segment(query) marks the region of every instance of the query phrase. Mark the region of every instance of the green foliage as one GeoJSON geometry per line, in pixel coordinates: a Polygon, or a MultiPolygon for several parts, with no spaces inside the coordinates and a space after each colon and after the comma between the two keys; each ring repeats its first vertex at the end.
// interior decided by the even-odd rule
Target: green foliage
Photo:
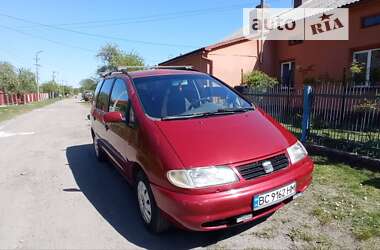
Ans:
{"type": "Polygon", "coordinates": [[[52,93],[55,97],[61,94],[61,95],[65,96],[68,95],[72,95],[76,93],[76,91],[72,86],[64,85],[60,85],[56,82],[54,81],[51,81],[41,84],[40,89],[41,92],[50,93],[52,93]]]}
{"type": "Polygon", "coordinates": [[[104,65],[99,68],[98,68],[97,72],[99,73],[104,72],[111,70],[115,70],[120,66],[143,66],[144,62],[143,58],[139,56],[136,52],[131,52],[127,53],[120,49],[118,45],[112,44],[107,44],[101,48],[96,56],[96,57],[100,59],[104,65]]]}
{"type": "Polygon", "coordinates": [[[17,88],[18,92],[25,93],[36,92],[37,90],[37,86],[36,81],[35,74],[29,70],[28,69],[20,68],[18,74],[18,84],[17,88]]]}
{"type": "Polygon", "coordinates": [[[10,93],[27,93],[36,92],[37,86],[34,73],[28,69],[23,68],[17,69],[11,64],[6,62],[0,62],[0,90],[10,93]]]}
{"type": "Polygon", "coordinates": [[[62,90],[60,90],[60,86],[54,81],[51,81],[41,84],[40,89],[41,92],[50,93],[58,93],[62,90]]]}
{"type": "Polygon", "coordinates": [[[364,68],[364,65],[361,63],[355,61],[351,63],[350,69],[351,73],[355,74],[359,74],[363,72],[364,68]]]}
{"type": "Polygon", "coordinates": [[[66,96],[67,95],[71,95],[75,94],[75,91],[73,87],[71,86],[65,85],[60,88],[63,90],[60,90],[64,92],[62,93],[66,96]]]}
{"type": "Polygon", "coordinates": [[[88,79],[84,79],[80,81],[79,85],[81,86],[80,89],[82,92],[87,90],[92,91],[94,91],[96,88],[97,83],[95,79],[91,78],[86,78],[88,79]]]}
{"type": "Polygon", "coordinates": [[[17,74],[15,71],[15,70],[14,66],[9,63],[5,62],[1,62],[0,65],[0,89],[7,92],[16,92],[18,83],[17,82],[17,74]]]}
{"type": "Polygon", "coordinates": [[[247,84],[248,86],[255,87],[261,87],[263,88],[268,87],[272,87],[278,84],[279,83],[276,79],[269,76],[265,73],[261,71],[255,70],[250,73],[244,75],[243,80],[244,84],[247,84]]]}
{"type": "Polygon", "coordinates": [[[380,103],[379,103],[375,100],[369,100],[365,98],[360,104],[354,106],[354,108],[356,111],[363,112],[373,112],[371,111],[377,112],[375,111],[380,110],[380,103]]]}

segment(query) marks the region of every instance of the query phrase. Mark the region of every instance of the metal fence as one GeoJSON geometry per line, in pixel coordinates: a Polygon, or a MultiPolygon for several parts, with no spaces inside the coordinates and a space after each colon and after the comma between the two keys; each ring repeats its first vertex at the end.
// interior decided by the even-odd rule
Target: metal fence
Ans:
{"type": "Polygon", "coordinates": [[[261,108],[285,126],[289,130],[298,137],[302,136],[301,135],[301,125],[303,110],[303,93],[302,89],[291,89],[287,88],[275,87],[276,88],[261,89],[263,88],[257,89],[251,88],[244,90],[244,96],[253,103],[261,108]]]}
{"type": "MultiPolygon", "coordinates": [[[[323,146],[368,157],[380,159],[380,87],[350,87],[334,84],[324,84],[313,87],[312,96],[310,120],[310,127],[306,142],[311,144],[323,146]]],[[[301,138],[302,126],[301,126],[304,107],[303,102],[303,89],[287,89],[276,87],[267,89],[246,89],[242,92],[247,98],[260,107],[279,121],[299,138],[301,138]]]]}
{"type": "Polygon", "coordinates": [[[347,87],[340,85],[323,85],[314,88],[313,95],[313,101],[311,117],[311,127],[308,139],[310,143],[321,145],[374,158],[380,159],[380,88],[358,87],[347,87]]]}

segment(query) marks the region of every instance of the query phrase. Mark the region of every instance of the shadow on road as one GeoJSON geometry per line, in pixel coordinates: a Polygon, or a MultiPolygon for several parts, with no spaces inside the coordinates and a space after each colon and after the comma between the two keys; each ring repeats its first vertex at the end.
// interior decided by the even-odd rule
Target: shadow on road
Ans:
{"type": "Polygon", "coordinates": [[[204,233],[183,231],[175,228],[166,233],[159,235],[150,234],[145,228],[139,216],[136,200],[133,191],[117,170],[108,163],[99,163],[96,159],[91,144],[68,147],[66,150],[66,154],[71,170],[80,190],[67,189],[64,191],[81,191],[97,210],[113,227],[117,231],[130,242],[141,247],[151,249],[187,249],[197,247],[205,247],[216,243],[221,240],[234,236],[265,220],[263,219],[254,223],[222,231],[204,233]]]}

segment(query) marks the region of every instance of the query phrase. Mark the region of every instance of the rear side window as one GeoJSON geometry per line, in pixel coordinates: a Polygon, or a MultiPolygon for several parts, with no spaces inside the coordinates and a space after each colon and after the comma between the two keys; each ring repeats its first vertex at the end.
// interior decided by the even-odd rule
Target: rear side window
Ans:
{"type": "Polygon", "coordinates": [[[96,100],[99,93],[101,87],[104,80],[105,79],[102,79],[98,81],[97,86],[95,90],[94,96],[94,100],[96,100]]]}
{"type": "Polygon", "coordinates": [[[113,87],[109,105],[109,111],[117,111],[123,113],[123,114],[125,118],[128,110],[128,105],[129,99],[127,89],[125,82],[121,79],[116,79],[116,80],[113,87]]]}
{"type": "Polygon", "coordinates": [[[114,79],[109,79],[105,80],[99,92],[98,98],[97,99],[96,108],[100,109],[106,112],[108,112],[109,100],[110,93],[112,88],[112,86],[114,79]]]}

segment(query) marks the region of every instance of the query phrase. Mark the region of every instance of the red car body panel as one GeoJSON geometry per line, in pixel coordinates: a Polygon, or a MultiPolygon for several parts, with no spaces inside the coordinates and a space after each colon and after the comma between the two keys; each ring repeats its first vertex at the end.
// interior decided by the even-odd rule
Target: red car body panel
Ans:
{"type": "Polygon", "coordinates": [[[281,154],[287,155],[286,149],[297,142],[296,138],[274,119],[258,108],[253,111],[243,113],[195,119],[164,121],[153,119],[145,114],[143,107],[133,84],[133,79],[150,76],[185,74],[204,74],[199,72],[174,70],[154,70],[148,71],[134,72],[113,76],[124,80],[128,90],[131,105],[134,111],[137,127],[131,128],[124,124],[110,124],[109,129],[105,129],[105,124],[103,119],[105,112],[98,110],[94,104],[91,111],[92,129],[93,134],[99,137],[106,152],[130,184],[134,185],[134,174],[136,169],[141,169],[149,179],[154,196],[158,206],[172,221],[185,228],[200,231],[208,231],[224,228],[229,225],[209,226],[203,224],[249,213],[253,213],[253,217],[250,221],[271,213],[283,206],[287,201],[282,202],[262,211],[252,212],[252,200],[255,195],[295,182],[297,183],[297,192],[303,192],[310,184],[312,179],[313,163],[308,156],[293,166],[289,161],[289,166],[279,171],[251,180],[244,180],[235,167],[258,161],[281,154]],[[238,182],[225,185],[196,189],[185,189],[174,186],[167,180],[167,171],[175,169],[185,169],[195,167],[215,166],[226,165],[231,167],[239,178],[238,182]],[[121,134],[116,133],[121,126],[125,131],[121,134]]]}
{"type": "MultiPolygon", "coordinates": [[[[296,181],[297,185],[297,192],[300,193],[304,192],[311,182],[312,178],[313,165],[309,158],[308,158],[281,172],[273,173],[273,176],[267,176],[251,181],[242,187],[229,189],[225,191],[201,195],[193,194],[185,194],[174,192],[158,186],[152,186],[155,197],[159,207],[186,228],[198,231],[208,231],[226,228],[228,225],[224,225],[213,227],[201,226],[207,222],[211,222],[246,214],[252,213],[254,196],[276,188],[284,186],[292,182],[296,181]]],[[[267,210],[253,212],[253,218],[247,221],[248,222],[259,218],[274,212],[286,203],[282,202],[267,210]]]]}
{"type": "Polygon", "coordinates": [[[258,109],[254,111],[240,114],[213,117],[202,119],[177,120],[173,121],[157,121],[156,123],[170,143],[183,163],[184,167],[192,167],[215,166],[235,163],[260,158],[268,155],[268,152],[272,154],[282,151],[297,141],[294,137],[290,137],[288,132],[284,129],[280,129],[273,123],[268,120],[258,109]]]}

